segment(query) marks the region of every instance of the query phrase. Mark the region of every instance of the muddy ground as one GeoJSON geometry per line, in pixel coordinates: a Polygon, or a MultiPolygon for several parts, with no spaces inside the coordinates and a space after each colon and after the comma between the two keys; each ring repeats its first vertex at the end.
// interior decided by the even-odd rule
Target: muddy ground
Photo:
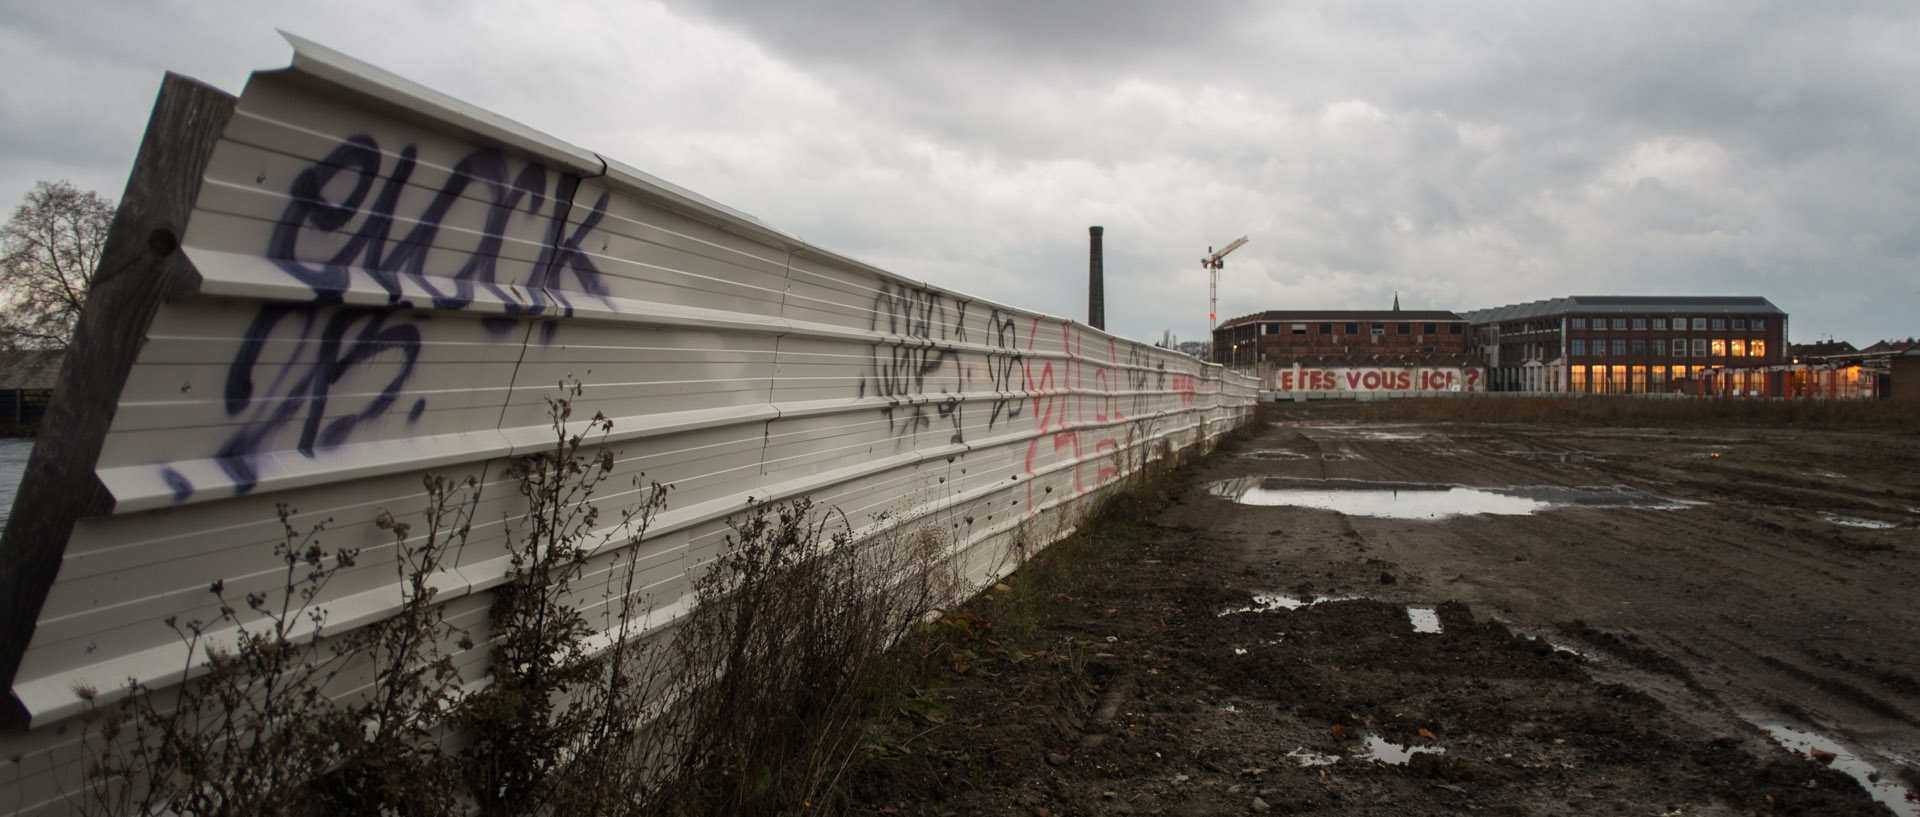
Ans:
{"type": "Polygon", "coordinates": [[[1252,438],[1212,458],[1147,525],[1148,534],[1111,563],[1090,565],[1086,592],[1060,601],[1022,655],[967,672],[935,692],[925,731],[894,744],[850,782],[856,813],[1066,815],[1115,814],[1920,815],[1920,673],[1920,434],[1767,429],[1572,428],[1540,425],[1358,423],[1351,406],[1282,409],[1252,438]],[[1567,504],[1521,514],[1402,518],[1375,516],[1431,499],[1434,486],[1595,488],[1529,494],[1567,504]],[[1346,511],[1245,503],[1270,491],[1302,488],[1387,490],[1373,506],[1346,511]],[[1422,629],[1418,633],[1408,605],[1433,608],[1422,629]]]}

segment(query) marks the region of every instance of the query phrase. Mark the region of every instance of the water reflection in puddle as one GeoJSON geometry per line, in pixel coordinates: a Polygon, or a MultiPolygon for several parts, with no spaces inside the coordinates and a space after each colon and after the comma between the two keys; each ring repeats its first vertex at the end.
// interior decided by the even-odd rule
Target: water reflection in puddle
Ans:
{"type": "MultiPolygon", "coordinates": [[[[1364,750],[1352,753],[1351,758],[1377,762],[1389,765],[1406,765],[1416,754],[1443,754],[1447,751],[1442,747],[1430,747],[1394,744],[1376,735],[1367,735],[1364,750]]],[[[1286,753],[1301,767],[1329,766],[1338,763],[1342,758],[1336,755],[1320,753],[1300,747],[1286,753]]]]}
{"type": "Polygon", "coordinates": [[[1406,765],[1415,754],[1444,754],[1446,750],[1442,747],[1404,746],[1391,743],[1376,735],[1368,735],[1366,740],[1367,750],[1365,754],[1355,756],[1391,765],[1406,765]]]}
{"type": "Polygon", "coordinates": [[[1303,480],[1249,477],[1215,483],[1210,488],[1211,493],[1245,505],[1309,507],[1359,516],[1406,519],[1436,519],[1472,514],[1523,515],[1554,508],[1624,508],[1654,510],[1679,510],[1699,503],[1664,498],[1624,486],[1596,487],[1525,486],[1501,488],[1476,488],[1421,484],[1392,484],[1337,480],[1303,480]]]}
{"type": "Polygon", "coordinates": [[[1826,512],[1818,514],[1822,520],[1834,525],[1871,530],[1890,530],[1899,526],[1894,523],[1840,515],[1826,512]]]}
{"type": "Polygon", "coordinates": [[[1415,633],[1442,633],[1442,626],[1435,608],[1430,606],[1416,605],[1411,605],[1406,608],[1408,617],[1415,633]]]}
{"type": "Polygon", "coordinates": [[[1281,449],[1259,449],[1244,452],[1238,455],[1240,458],[1251,459],[1287,461],[1300,461],[1309,459],[1307,454],[1281,449]]]}
{"type": "Polygon", "coordinates": [[[1352,596],[1315,596],[1310,599],[1305,599],[1289,594],[1273,592],[1259,592],[1252,595],[1252,604],[1247,606],[1223,609],[1216,615],[1223,616],[1241,613],[1260,612],[1270,612],[1280,610],[1294,610],[1327,602],[1351,600],[1357,598],[1352,596]]]}
{"type": "Polygon", "coordinates": [[[1908,788],[1889,778],[1845,746],[1825,736],[1776,723],[1758,722],[1758,726],[1770,734],[1776,743],[1791,751],[1812,757],[1816,751],[1830,753],[1834,756],[1829,765],[1857,781],[1875,801],[1879,802],[1900,817],[1920,817],[1920,804],[1908,798],[1913,794],[1908,788]]]}

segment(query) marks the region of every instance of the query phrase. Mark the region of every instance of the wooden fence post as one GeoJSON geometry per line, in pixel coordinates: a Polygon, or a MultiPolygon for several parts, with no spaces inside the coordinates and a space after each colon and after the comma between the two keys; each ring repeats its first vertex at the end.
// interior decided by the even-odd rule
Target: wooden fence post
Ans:
{"type": "Polygon", "coordinates": [[[195,80],[170,73],[164,79],[67,354],[46,411],[0,546],[0,681],[8,693],[0,702],[0,728],[25,729],[31,717],[11,691],[21,660],[33,636],[40,610],[58,573],[68,539],[78,518],[110,512],[113,500],[93,473],[121,393],[159,304],[166,298],[198,291],[200,276],[179,248],[210,157],[235,108],[235,97],[195,80]]]}

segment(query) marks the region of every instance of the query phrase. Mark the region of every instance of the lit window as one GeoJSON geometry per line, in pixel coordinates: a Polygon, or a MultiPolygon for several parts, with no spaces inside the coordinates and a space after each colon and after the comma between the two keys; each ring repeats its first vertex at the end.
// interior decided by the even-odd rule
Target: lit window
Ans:
{"type": "Polygon", "coordinates": [[[1711,342],[1711,355],[1714,357],[1725,357],[1727,354],[1727,341],[1723,339],[1713,339],[1711,342]]]}
{"type": "Polygon", "coordinates": [[[1732,357],[1746,357],[1746,346],[1743,340],[1731,340],[1729,346],[1729,352],[1732,357]]]}
{"type": "Polygon", "coordinates": [[[1587,391],[1587,367],[1583,366],[1572,366],[1570,369],[1570,391],[1575,392],[1583,392],[1587,391]]]}
{"type": "Polygon", "coordinates": [[[1749,356],[1756,357],[1765,357],[1765,342],[1761,340],[1753,340],[1748,342],[1748,348],[1749,356]]]}

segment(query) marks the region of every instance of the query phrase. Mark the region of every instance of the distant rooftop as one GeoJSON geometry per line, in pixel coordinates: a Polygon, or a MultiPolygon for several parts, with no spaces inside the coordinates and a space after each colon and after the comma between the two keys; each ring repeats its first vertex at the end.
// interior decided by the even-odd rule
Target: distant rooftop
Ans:
{"type": "Polygon", "coordinates": [[[1271,310],[1235,318],[1222,322],[1219,327],[1223,329],[1248,323],[1275,322],[1359,322],[1385,323],[1396,322],[1455,322],[1466,320],[1464,316],[1450,311],[1430,310],[1271,310]]]}
{"type": "Polygon", "coordinates": [[[1659,312],[1740,315],[1786,315],[1765,298],[1757,296],[1569,296],[1565,297],[1470,311],[1462,313],[1470,322],[1480,324],[1574,314],[1618,314],[1659,312]]]}

